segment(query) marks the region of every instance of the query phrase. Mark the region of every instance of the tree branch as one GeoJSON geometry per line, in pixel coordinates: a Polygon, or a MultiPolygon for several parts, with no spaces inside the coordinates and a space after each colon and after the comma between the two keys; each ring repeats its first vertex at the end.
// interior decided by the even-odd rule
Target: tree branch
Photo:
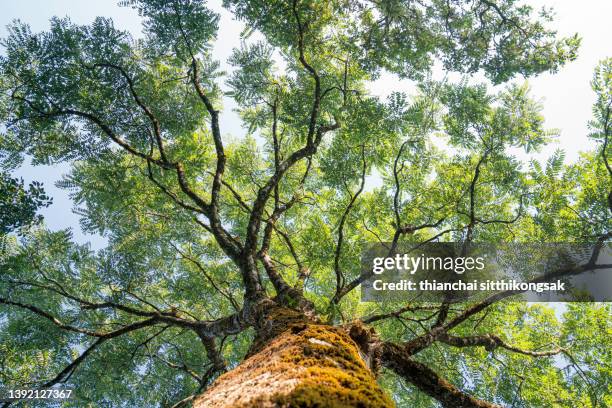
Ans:
{"type": "Polygon", "coordinates": [[[517,353],[533,357],[546,357],[556,355],[564,352],[565,350],[560,347],[546,351],[534,351],[526,350],[513,346],[507,344],[498,336],[494,334],[477,335],[462,337],[453,336],[446,333],[444,333],[436,338],[442,342],[449,345],[460,348],[467,347],[482,346],[488,351],[492,351],[499,347],[517,353]]]}
{"type": "Polygon", "coordinates": [[[356,193],[352,195],[349,191],[350,200],[341,217],[338,228],[338,238],[334,255],[334,269],[336,276],[336,289],[335,296],[337,296],[341,291],[345,283],[345,278],[340,265],[340,260],[343,242],[344,240],[344,225],[349,214],[357,199],[364,189],[367,165],[365,154],[365,147],[363,144],[361,148],[362,168],[359,187],[356,193]]]}
{"type": "Polygon", "coordinates": [[[400,376],[417,387],[420,390],[438,401],[446,408],[501,408],[500,406],[478,399],[463,392],[425,365],[412,359],[402,346],[392,343],[383,343],[381,346],[381,361],[382,365],[392,370],[400,376]]]}

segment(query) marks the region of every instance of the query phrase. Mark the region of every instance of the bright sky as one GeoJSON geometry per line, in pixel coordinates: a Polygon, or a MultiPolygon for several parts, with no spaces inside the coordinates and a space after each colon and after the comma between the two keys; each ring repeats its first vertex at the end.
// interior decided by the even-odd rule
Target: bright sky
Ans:
{"type": "MultiPolygon", "coordinates": [[[[578,59],[564,67],[556,74],[545,74],[529,80],[534,96],[542,99],[546,124],[550,128],[559,129],[561,133],[556,145],[543,152],[544,157],[558,146],[566,150],[568,160],[575,160],[579,151],[593,148],[587,137],[588,132],[587,123],[591,117],[591,107],[595,99],[589,84],[594,67],[601,59],[612,56],[610,41],[612,37],[612,24],[608,21],[612,13],[612,0],[528,0],[527,2],[537,7],[552,6],[557,14],[554,25],[561,35],[579,34],[583,40],[578,59]]],[[[69,16],[76,24],[88,24],[97,16],[112,17],[117,28],[128,30],[137,36],[140,31],[140,19],[134,10],[116,6],[117,0],[0,0],[0,38],[6,35],[5,26],[15,19],[19,19],[29,24],[35,32],[47,29],[49,18],[53,16],[69,16]]],[[[38,180],[43,182],[48,193],[54,197],[54,204],[42,212],[48,226],[52,229],[71,227],[77,240],[81,242],[90,241],[95,249],[104,245],[104,239],[83,234],[78,223],[78,217],[71,212],[73,205],[66,192],[55,187],[54,183],[68,170],[66,166],[40,167],[25,166],[17,173],[27,182],[38,180]]],[[[209,5],[222,14],[219,37],[214,52],[215,57],[223,62],[239,43],[239,35],[243,28],[242,24],[231,20],[231,16],[220,7],[221,0],[212,0],[209,5]]],[[[411,91],[412,87],[409,83],[403,84],[388,76],[384,76],[373,85],[376,94],[384,95],[396,90],[411,91]]],[[[230,111],[233,106],[227,106],[221,120],[222,132],[236,135],[243,133],[236,115],[230,111]]]]}

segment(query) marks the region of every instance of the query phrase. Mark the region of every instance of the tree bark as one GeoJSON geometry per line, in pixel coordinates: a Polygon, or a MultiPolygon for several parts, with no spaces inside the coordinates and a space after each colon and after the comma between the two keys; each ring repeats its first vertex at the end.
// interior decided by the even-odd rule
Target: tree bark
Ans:
{"type": "MultiPolygon", "coordinates": [[[[284,326],[284,330],[274,330],[271,338],[256,339],[254,347],[244,361],[236,368],[218,378],[209,389],[195,399],[194,408],[298,407],[339,408],[345,407],[376,408],[394,407],[393,403],[377,383],[374,374],[365,362],[360,348],[351,338],[345,329],[297,319],[284,326]]],[[[268,323],[278,323],[277,319],[271,318],[268,323]]]]}

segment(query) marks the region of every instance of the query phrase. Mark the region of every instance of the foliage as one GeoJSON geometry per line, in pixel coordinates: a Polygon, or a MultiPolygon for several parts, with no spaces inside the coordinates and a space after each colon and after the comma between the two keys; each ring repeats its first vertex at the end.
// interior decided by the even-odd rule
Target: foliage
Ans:
{"type": "MultiPolygon", "coordinates": [[[[420,243],[425,241],[506,242],[602,241],[610,237],[612,174],[608,168],[611,88],[609,59],[598,68],[592,85],[597,97],[591,135],[603,147],[583,154],[578,162],[565,165],[562,151],[543,163],[518,159],[544,148],[553,137],[526,85],[509,84],[492,93],[485,84],[436,82],[427,79],[435,62],[465,75],[483,71],[494,84],[557,69],[577,56],[578,37],[559,38],[547,26],[552,16],[510,0],[461,2],[431,1],[225,0],[224,5],[264,40],[254,42],[247,32],[228,62],[235,68],[225,78],[228,92],[221,91],[219,65],[210,53],[220,19],[201,0],[129,0],[120,3],[136,8],[144,20],[145,39],[137,40],[114,27],[111,19],[99,18],[86,27],[55,17],[48,32],[34,33],[21,21],[11,26],[0,62],[0,114],[4,124],[0,154],[9,165],[30,156],[35,164],[68,162],[72,170],[59,185],[71,192],[86,230],[107,235],[109,247],[96,252],[71,240],[69,232],[31,228],[23,238],[11,237],[0,257],[0,386],[65,384],[76,389],[76,399],[65,406],[169,406],[208,387],[220,373],[236,367],[263,330],[260,308],[271,301],[338,326],[359,319],[375,328],[385,345],[409,348],[426,337],[435,339],[408,359],[415,370],[428,366],[459,389],[458,393],[509,406],[606,406],[612,404],[610,305],[582,304],[559,307],[500,302],[470,314],[470,306],[374,304],[359,302],[361,247],[367,242],[420,243]],[[369,85],[384,70],[419,83],[415,96],[394,92],[387,100],[368,94],[369,85]],[[248,135],[224,135],[219,122],[224,98],[233,98],[248,135]],[[451,337],[489,336],[498,335],[497,347],[457,347],[451,337]],[[441,336],[428,337],[434,328],[455,322],[441,336]],[[541,356],[530,355],[529,350],[553,350],[559,352],[541,356]]],[[[434,407],[438,388],[403,377],[383,363],[380,382],[400,407],[434,407]]],[[[28,194],[14,183],[26,201],[40,207],[47,199],[37,187],[28,194]]]]}
{"type": "Polygon", "coordinates": [[[23,186],[23,181],[10,177],[6,172],[0,172],[0,236],[27,226],[40,221],[42,217],[36,213],[39,208],[46,207],[51,204],[52,199],[46,195],[40,182],[31,182],[27,189],[23,186]]]}

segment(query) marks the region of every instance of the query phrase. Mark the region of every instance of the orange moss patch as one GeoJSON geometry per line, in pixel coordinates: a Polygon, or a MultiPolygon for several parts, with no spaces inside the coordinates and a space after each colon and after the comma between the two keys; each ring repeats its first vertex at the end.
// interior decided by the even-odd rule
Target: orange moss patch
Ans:
{"type": "Polygon", "coordinates": [[[357,346],[342,329],[329,326],[313,324],[296,324],[269,342],[258,352],[247,359],[234,370],[219,377],[212,387],[196,399],[194,406],[212,408],[294,407],[341,408],[345,407],[374,408],[394,407],[392,401],[386,396],[361,358],[357,346]]]}

